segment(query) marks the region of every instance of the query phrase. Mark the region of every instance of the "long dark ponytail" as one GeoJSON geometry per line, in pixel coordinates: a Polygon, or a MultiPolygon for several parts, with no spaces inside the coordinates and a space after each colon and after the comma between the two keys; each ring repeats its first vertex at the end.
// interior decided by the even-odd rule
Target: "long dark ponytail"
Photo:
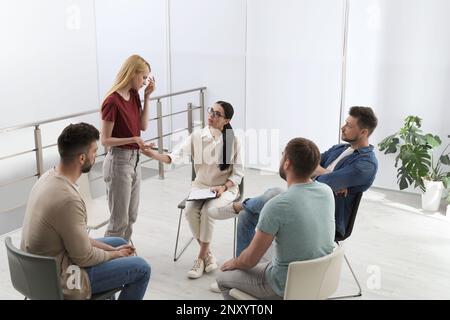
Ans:
{"type": "MultiPolygon", "coordinates": [[[[232,147],[234,143],[234,132],[232,127],[230,123],[227,123],[224,127],[222,133],[223,140],[222,161],[219,165],[220,170],[222,171],[226,170],[230,167],[231,163],[232,153],[232,147]]],[[[231,104],[227,102],[222,101],[218,101],[215,103],[219,105],[223,108],[225,119],[231,120],[234,114],[234,110],[231,104]]]]}

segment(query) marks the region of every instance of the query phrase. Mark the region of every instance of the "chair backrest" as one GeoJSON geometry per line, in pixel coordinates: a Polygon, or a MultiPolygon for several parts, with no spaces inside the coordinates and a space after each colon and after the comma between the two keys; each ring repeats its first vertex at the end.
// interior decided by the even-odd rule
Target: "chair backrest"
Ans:
{"type": "Polygon", "coordinates": [[[334,251],[330,254],[320,258],[310,260],[293,262],[289,264],[284,296],[284,300],[318,299],[325,299],[331,296],[337,289],[339,282],[341,270],[342,260],[344,253],[343,247],[337,246],[334,251]]]}
{"type": "Polygon", "coordinates": [[[83,173],[77,181],[77,185],[79,186],[79,192],[85,202],[87,202],[92,200],[91,190],[90,186],[89,177],[88,173],[83,173]]]}
{"type": "Polygon", "coordinates": [[[342,241],[348,238],[352,233],[353,228],[356,217],[361,199],[362,199],[363,192],[358,192],[355,197],[349,217],[347,223],[345,230],[345,234],[342,236],[336,235],[335,240],[336,241],[342,241]]]}
{"type": "Polygon", "coordinates": [[[10,237],[6,237],[5,242],[7,253],[10,273],[11,281],[15,289],[29,299],[46,300],[63,300],[63,295],[60,285],[59,272],[55,258],[31,254],[21,251],[13,245],[10,237]]]}
{"type": "Polygon", "coordinates": [[[239,185],[239,194],[237,198],[236,197],[235,202],[238,202],[242,200],[244,193],[244,177],[242,177],[241,183],[239,185]]]}
{"type": "Polygon", "coordinates": [[[194,181],[196,177],[196,174],[193,160],[191,157],[191,180],[194,181]]]}

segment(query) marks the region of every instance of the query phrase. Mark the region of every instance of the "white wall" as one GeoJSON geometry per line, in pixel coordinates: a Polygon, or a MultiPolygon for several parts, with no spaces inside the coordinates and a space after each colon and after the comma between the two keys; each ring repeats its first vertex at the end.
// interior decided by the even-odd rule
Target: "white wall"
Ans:
{"type": "Polygon", "coordinates": [[[0,128],[60,116],[92,109],[98,102],[96,47],[93,2],[89,0],[21,0],[13,1],[1,0],[0,5],[0,37],[1,41],[0,60],[0,110],[2,114],[0,118],[0,128]]]}
{"type": "MultiPolygon", "coordinates": [[[[205,103],[208,107],[215,101],[220,99],[230,101],[236,109],[236,115],[232,123],[238,127],[244,127],[245,94],[245,1],[238,0],[219,2],[213,2],[205,0],[183,1],[154,0],[150,1],[139,0],[123,1],[96,0],[97,34],[99,69],[99,88],[101,98],[109,88],[123,60],[132,53],[140,53],[152,64],[152,73],[157,81],[157,89],[152,96],[204,86],[208,86],[205,103]],[[167,24],[170,16],[170,30],[167,24]]],[[[199,97],[198,93],[163,100],[163,114],[185,110],[189,101],[198,106],[199,97]]],[[[171,130],[188,127],[186,114],[174,117],[172,122],[165,120],[163,124],[165,134],[171,130]]],[[[152,122],[144,137],[148,138],[157,136],[156,123],[152,122]]],[[[150,111],[152,117],[156,117],[156,106],[153,102],[150,111]]],[[[195,119],[200,119],[198,110],[195,114],[195,119]]],[[[166,144],[171,139],[165,139],[166,144]]]]}
{"type": "MultiPolygon", "coordinates": [[[[440,136],[447,143],[447,136],[450,132],[447,122],[450,117],[448,102],[450,98],[449,82],[450,76],[450,21],[447,16],[450,11],[450,2],[445,0],[432,0],[428,1],[416,0],[350,0],[350,19],[348,41],[348,57],[346,106],[359,105],[371,105],[379,117],[379,126],[371,138],[371,143],[376,145],[386,136],[397,131],[403,124],[403,119],[409,115],[417,115],[423,118],[423,128],[440,136]]],[[[393,155],[387,156],[377,152],[380,167],[375,184],[377,186],[398,189],[393,155]]]]}
{"type": "Polygon", "coordinates": [[[263,0],[248,0],[247,71],[247,89],[246,128],[264,136],[263,130],[274,130],[274,141],[268,142],[264,138],[259,140],[258,148],[252,143],[248,142],[248,165],[278,171],[278,158],[286,143],[292,138],[301,136],[314,140],[322,151],[337,142],[339,123],[340,89],[342,42],[343,1],[330,0],[263,0]],[[279,130],[279,139],[275,134],[279,130]]]}
{"type": "MultiPolygon", "coordinates": [[[[1,43],[0,58],[0,128],[57,117],[93,109],[98,103],[98,91],[94,9],[93,2],[88,0],[25,0],[11,1],[1,0],[0,5],[0,39],[1,43]]],[[[30,153],[11,159],[0,161],[0,183],[27,176],[31,176],[36,173],[34,153],[30,153]]],[[[32,128],[0,134],[0,157],[15,153],[34,149],[34,141],[32,128]]],[[[32,178],[14,185],[0,188],[0,211],[20,205],[27,199],[29,190],[36,178],[32,178]]],[[[56,127],[58,131],[67,122],[41,126],[44,145],[55,143],[56,127]]],[[[56,149],[52,148],[44,151],[45,169],[54,163],[56,149]]],[[[10,219],[3,214],[1,223],[10,219]]]]}
{"type": "MultiPolygon", "coordinates": [[[[170,0],[171,28],[171,46],[172,90],[177,91],[208,85],[205,103],[206,108],[212,105],[215,101],[220,100],[229,101],[236,111],[231,124],[236,128],[244,128],[245,102],[245,77],[246,1],[238,0],[217,1],[203,0],[170,0]]],[[[186,110],[185,97],[173,98],[173,111],[186,110]]],[[[174,122],[174,129],[186,126],[184,119],[174,122]]],[[[189,100],[198,106],[198,95],[194,94],[189,100]]]]}
{"type": "MultiPolygon", "coordinates": [[[[102,100],[112,85],[117,73],[125,59],[134,54],[139,54],[150,63],[152,69],[151,74],[156,78],[156,89],[152,96],[165,94],[169,91],[167,63],[167,0],[162,0],[95,0],[99,83],[99,94],[102,100]]],[[[152,122],[148,131],[142,134],[144,138],[156,137],[156,122],[152,122]]],[[[150,117],[156,117],[155,103],[151,102],[150,117]]],[[[143,89],[141,95],[143,99],[143,89]]]]}

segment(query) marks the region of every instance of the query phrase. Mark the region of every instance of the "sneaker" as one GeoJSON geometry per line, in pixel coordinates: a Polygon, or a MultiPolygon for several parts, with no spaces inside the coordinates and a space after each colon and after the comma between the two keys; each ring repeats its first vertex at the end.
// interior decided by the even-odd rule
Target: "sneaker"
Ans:
{"type": "Polygon", "coordinates": [[[221,290],[220,290],[217,282],[216,281],[210,285],[210,291],[211,291],[215,293],[221,293],[221,290]]]}
{"type": "Polygon", "coordinates": [[[217,269],[218,265],[217,267],[216,258],[211,254],[213,253],[208,253],[204,260],[205,266],[205,272],[208,273],[216,269],[217,269]]]}
{"type": "Polygon", "coordinates": [[[194,262],[194,264],[191,269],[187,274],[188,277],[192,279],[196,279],[201,277],[203,274],[205,268],[203,259],[196,259],[194,262]]]}
{"type": "Polygon", "coordinates": [[[233,202],[231,202],[231,203],[223,207],[213,207],[209,208],[208,213],[209,216],[214,219],[218,220],[222,220],[234,218],[238,217],[238,213],[236,213],[233,207],[233,202]]]}

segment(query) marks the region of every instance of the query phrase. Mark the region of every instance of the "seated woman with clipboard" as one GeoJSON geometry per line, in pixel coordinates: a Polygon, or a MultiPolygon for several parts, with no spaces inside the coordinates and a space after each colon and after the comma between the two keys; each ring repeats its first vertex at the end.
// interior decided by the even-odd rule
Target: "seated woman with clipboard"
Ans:
{"type": "Polygon", "coordinates": [[[165,163],[187,163],[182,160],[193,159],[196,177],[192,184],[192,189],[186,205],[185,214],[194,237],[200,245],[200,251],[191,269],[187,274],[192,279],[200,278],[204,272],[210,272],[217,268],[216,260],[211,251],[210,247],[215,219],[229,218],[218,215],[221,211],[212,209],[224,207],[236,199],[239,192],[239,185],[243,177],[243,167],[241,156],[240,144],[230,124],[234,111],[232,105],[223,101],[217,101],[212,108],[208,108],[208,125],[201,130],[195,131],[169,154],[161,154],[149,148],[141,151],[146,155],[152,158],[165,163]]]}

